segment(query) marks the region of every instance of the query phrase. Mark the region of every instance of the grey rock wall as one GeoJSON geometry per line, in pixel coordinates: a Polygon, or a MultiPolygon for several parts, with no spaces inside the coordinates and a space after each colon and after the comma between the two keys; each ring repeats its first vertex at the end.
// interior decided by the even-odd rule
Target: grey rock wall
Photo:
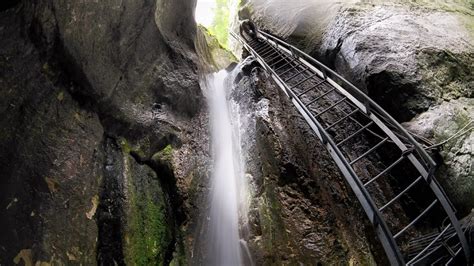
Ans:
{"type": "Polygon", "coordinates": [[[186,259],[180,229],[185,221],[194,219],[187,207],[188,174],[182,175],[201,155],[195,143],[204,143],[207,122],[198,73],[201,62],[195,48],[196,27],[193,14],[196,1],[63,1],[20,1],[0,12],[0,107],[1,113],[0,162],[0,265],[18,264],[33,265],[40,263],[55,265],[104,265],[185,263],[186,259]],[[195,127],[197,121],[202,121],[202,126],[195,127]]]}
{"type": "MultiPolygon", "coordinates": [[[[469,110],[470,103],[462,98],[472,99],[474,90],[473,78],[474,52],[473,17],[472,5],[464,1],[449,2],[431,1],[326,1],[310,1],[250,0],[244,2],[239,14],[242,19],[251,18],[263,29],[283,37],[341,74],[363,90],[400,122],[409,122],[415,124],[423,117],[434,117],[446,106],[453,106],[460,110],[469,110]],[[414,117],[421,114],[420,118],[414,117]]],[[[464,190],[474,190],[471,185],[461,180],[474,178],[470,171],[458,171],[461,161],[464,169],[469,169],[473,161],[473,156],[462,152],[452,152],[451,144],[439,147],[440,169],[437,174],[439,180],[445,184],[449,195],[462,211],[460,215],[467,214],[474,205],[474,200],[464,190]]],[[[453,119],[445,122],[447,127],[452,128],[450,134],[463,127],[453,119]]],[[[439,142],[449,137],[447,132],[442,138],[435,134],[423,134],[433,142],[439,142]]],[[[456,139],[458,147],[470,147],[468,138],[456,139]]],[[[437,127],[416,129],[412,126],[413,131],[436,132],[437,127]]],[[[448,118],[453,118],[448,114],[442,114],[448,118]]]]}
{"type": "Polygon", "coordinates": [[[246,175],[250,192],[248,220],[243,226],[243,238],[248,243],[255,265],[296,265],[300,264],[319,265],[331,265],[349,262],[354,264],[369,265],[377,263],[385,263],[382,249],[375,240],[369,224],[350,189],[346,186],[334,163],[304,120],[297,112],[288,98],[271,80],[269,76],[250,59],[236,79],[232,99],[240,104],[241,115],[246,118],[239,122],[246,124],[245,133],[242,138],[246,175]]]}

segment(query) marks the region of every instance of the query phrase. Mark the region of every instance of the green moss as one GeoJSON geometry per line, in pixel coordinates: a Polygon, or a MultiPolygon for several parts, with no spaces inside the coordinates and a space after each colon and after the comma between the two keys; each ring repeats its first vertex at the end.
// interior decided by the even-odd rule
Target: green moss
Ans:
{"type": "Polygon", "coordinates": [[[58,95],[57,96],[57,100],[61,102],[62,101],[64,100],[64,91],[60,91],[58,95]]]}
{"type": "Polygon", "coordinates": [[[152,156],[152,161],[156,162],[157,163],[170,163],[172,159],[173,155],[173,149],[171,145],[168,145],[160,151],[156,153],[152,156]]]}
{"type": "Polygon", "coordinates": [[[473,93],[471,86],[474,80],[471,74],[474,70],[474,66],[471,63],[474,57],[474,53],[453,53],[447,50],[425,49],[417,57],[418,64],[423,78],[423,84],[426,84],[425,89],[425,93],[432,98],[442,100],[450,100],[462,97],[472,97],[473,93]]]}
{"type": "MultiPolygon", "coordinates": [[[[127,216],[124,238],[125,245],[124,252],[127,265],[164,265],[166,253],[172,240],[172,224],[169,223],[165,195],[160,183],[155,173],[147,166],[139,165],[133,161],[132,157],[125,153],[126,159],[124,170],[126,174],[128,183],[127,197],[128,201],[127,216]]],[[[124,152],[130,149],[126,141],[121,141],[124,152]]]]}
{"type": "Polygon", "coordinates": [[[127,265],[163,265],[168,246],[172,240],[172,236],[169,223],[168,225],[166,203],[162,189],[154,174],[143,165],[138,168],[132,167],[128,167],[129,172],[133,172],[129,184],[129,204],[130,204],[127,223],[127,228],[125,236],[126,249],[125,249],[127,265]]]}
{"type": "Polygon", "coordinates": [[[165,213],[165,206],[162,204],[158,204],[148,196],[140,195],[133,197],[132,204],[133,205],[129,223],[128,225],[130,229],[129,234],[128,252],[129,265],[163,265],[165,257],[165,251],[171,239],[171,236],[167,226],[165,213]]]}
{"type": "Polygon", "coordinates": [[[131,145],[130,145],[126,139],[122,138],[121,140],[120,138],[120,143],[122,150],[125,154],[129,154],[132,149],[131,145]]]}
{"type": "Polygon", "coordinates": [[[173,149],[171,145],[168,145],[161,151],[164,157],[171,158],[172,156],[173,149]]]}
{"type": "Polygon", "coordinates": [[[170,261],[170,266],[187,265],[188,265],[186,257],[185,248],[182,239],[183,232],[181,232],[179,238],[178,236],[179,241],[177,241],[176,250],[177,251],[173,253],[173,258],[171,262],[170,261]]]}
{"type": "Polygon", "coordinates": [[[143,144],[133,145],[129,143],[126,139],[122,138],[120,139],[120,143],[122,150],[125,154],[129,154],[133,152],[136,155],[140,158],[143,159],[147,158],[146,152],[142,149],[142,147],[146,147],[147,144],[143,144]]]}
{"type": "Polygon", "coordinates": [[[199,26],[198,30],[198,42],[199,52],[205,61],[216,68],[215,70],[219,70],[228,67],[232,62],[236,62],[238,61],[235,55],[221,44],[218,40],[216,36],[214,36],[212,32],[203,26],[199,26]]]}

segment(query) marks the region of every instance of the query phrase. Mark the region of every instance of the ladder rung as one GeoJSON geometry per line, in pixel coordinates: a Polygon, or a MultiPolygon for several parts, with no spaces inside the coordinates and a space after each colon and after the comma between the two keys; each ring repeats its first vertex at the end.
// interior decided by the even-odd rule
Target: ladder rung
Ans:
{"type": "Polygon", "coordinates": [[[437,242],[442,235],[453,225],[449,224],[432,242],[428,245],[419,253],[413,258],[408,262],[407,261],[407,265],[411,265],[414,261],[418,260],[418,258],[426,252],[433,244],[437,242]]]}
{"type": "Polygon", "coordinates": [[[278,54],[270,59],[266,60],[268,63],[269,64],[271,65],[270,62],[278,58],[279,57],[281,57],[281,54],[277,51],[278,54]]]}
{"type": "MultiPolygon", "coordinates": [[[[447,244],[447,240],[448,241],[450,237],[448,236],[447,238],[443,238],[442,241],[442,243],[440,243],[440,246],[444,247],[452,257],[455,256],[455,252],[452,247],[447,244]]],[[[431,250],[435,249],[434,250],[438,247],[435,247],[431,250]]],[[[456,248],[457,244],[456,246],[454,248],[456,248]]]]}
{"type": "MultiPolygon", "coordinates": [[[[411,250],[415,249],[416,250],[420,248],[412,247],[418,245],[423,245],[427,243],[429,243],[439,234],[437,233],[431,233],[429,234],[428,234],[410,241],[408,249],[411,250]]],[[[453,236],[457,235],[456,234],[456,232],[454,228],[450,228],[447,232],[447,233],[452,235],[453,236]]],[[[463,230],[465,229],[463,226],[463,230]]]]}
{"type": "Polygon", "coordinates": [[[298,95],[297,96],[297,97],[301,97],[303,95],[316,88],[320,85],[326,81],[324,80],[320,82],[303,92],[298,95]]]}
{"type": "Polygon", "coordinates": [[[254,46],[258,46],[257,50],[258,49],[265,47],[268,47],[268,44],[265,42],[257,42],[254,44],[250,44],[251,46],[256,45],[254,46]]]}
{"type": "MultiPolygon", "coordinates": [[[[432,246],[422,253],[423,255],[424,256],[419,256],[416,261],[413,261],[413,264],[409,264],[412,265],[417,264],[427,258],[431,256],[435,252],[441,248],[444,248],[449,253],[450,257],[450,258],[455,257],[455,253],[450,246],[445,243],[445,240],[452,238],[453,234],[452,236],[443,237],[443,239],[439,240],[438,239],[438,244],[432,246]]],[[[432,265],[441,265],[443,264],[439,263],[441,260],[446,259],[446,256],[439,258],[439,259],[429,264],[432,265]]],[[[417,255],[423,251],[424,247],[422,247],[422,250],[417,252],[412,252],[412,254],[409,254],[409,258],[412,258],[417,256],[417,255]]],[[[460,243],[454,246],[455,250],[460,243]]],[[[430,241],[426,244],[429,245],[430,241]]],[[[454,235],[456,235],[455,232],[454,235]]]]}
{"type": "Polygon", "coordinates": [[[324,114],[330,110],[331,109],[335,107],[345,101],[346,101],[347,98],[345,97],[343,98],[332,105],[328,107],[321,112],[316,115],[318,117],[324,114]]]}
{"type": "Polygon", "coordinates": [[[351,116],[359,111],[357,108],[356,110],[355,110],[350,113],[346,115],[342,118],[338,120],[326,128],[325,129],[326,131],[332,128],[349,117],[350,116],[351,116]]]}
{"type": "Polygon", "coordinates": [[[267,56],[272,56],[276,53],[278,53],[278,51],[276,51],[272,46],[271,49],[268,51],[259,55],[263,58],[267,56]]]}
{"type": "Polygon", "coordinates": [[[329,94],[335,90],[337,89],[333,88],[323,94],[314,99],[309,103],[305,106],[309,106],[311,105],[315,102],[319,100],[329,94]]]}
{"type": "Polygon", "coordinates": [[[249,42],[249,44],[253,44],[262,43],[258,38],[254,39],[253,40],[249,42]]]}
{"type": "Polygon", "coordinates": [[[393,163],[388,167],[376,176],[370,180],[366,183],[365,182],[364,186],[368,186],[369,185],[375,181],[380,177],[389,171],[399,163],[406,157],[402,156],[393,163]]]}
{"type": "Polygon", "coordinates": [[[434,207],[438,200],[436,199],[421,213],[411,222],[404,228],[401,230],[396,234],[394,236],[395,240],[397,238],[412,226],[421,218],[433,207],[434,207]]]}
{"type": "MultiPolygon", "coordinates": [[[[380,135],[376,133],[372,130],[369,129],[368,132],[376,137],[380,139],[382,139],[384,138],[380,135]]],[[[361,126],[362,126],[362,124],[354,118],[352,117],[349,118],[355,123],[361,126]]],[[[349,103],[348,101],[349,105],[351,105],[350,102],[349,103]]]]}
{"type": "MultiPolygon", "coordinates": [[[[298,73],[298,74],[303,72],[309,69],[306,66],[305,69],[303,71],[299,71],[298,70],[297,68],[298,66],[302,65],[298,63],[296,66],[296,67],[293,67],[286,70],[280,74],[279,75],[279,76],[283,76],[288,73],[292,71],[293,70],[294,70],[298,71],[299,72],[298,73]]],[[[285,82],[287,81],[286,79],[285,82]]]]}
{"type": "Polygon", "coordinates": [[[432,266],[435,265],[439,265],[441,260],[442,260],[445,258],[441,256],[440,258],[439,258],[435,261],[429,264],[432,266]]]}
{"type": "Polygon", "coordinates": [[[391,200],[378,210],[381,212],[386,208],[389,206],[397,200],[404,194],[414,186],[421,180],[424,178],[421,176],[418,177],[418,178],[407,187],[401,192],[391,200]]]}
{"type": "MultiPolygon", "coordinates": [[[[282,58],[276,62],[269,65],[271,66],[275,66],[282,61],[286,60],[286,59],[283,55],[282,58]]],[[[288,61],[287,62],[288,64],[288,61]]]]}
{"type": "Polygon", "coordinates": [[[288,58],[284,58],[286,62],[286,63],[282,65],[274,70],[275,73],[280,70],[284,67],[285,67],[289,65],[293,67],[292,65],[293,61],[291,61],[292,60],[288,58]],[[286,60],[289,59],[290,61],[286,60]]]}
{"type": "Polygon", "coordinates": [[[265,45],[264,46],[260,47],[262,48],[254,49],[259,55],[263,57],[262,55],[268,52],[273,50],[273,47],[265,45]]]}
{"type": "Polygon", "coordinates": [[[372,121],[370,122],[366,125],[361,128],[348,137],[337,144],[337,146],[339,146],[356,136],[372,125],[374,122],[372,121]]]}
{"type": "MultiPolygon", "coordinates": [[[[305,66],[304,70],[299,71],[291,76],[291,77],[284,80],[286,82],[287,82],[301,74],[308,70],[307,66],[306,68],[305,66]]],[[[284,73],[285,75],[287,71],[285,71],[284,73]]]]}
{"type": "Polygon", "coordinates": [[[352,165],[359,161],[359,160],[363,158],[369,154],[374,151],[379,147],[385,143],[389,138],[390,137],[387,137],[381,141],[373,147],[363,154],[351,162],[350,161],[350,165],[352,165]]]}
{"type": "Polygon", "coordinates": [[[248,45],[249,45],[255,49],[257,49],[265,46],[265,44],[263,43],[257,42],[259,41],[255,41],[253,42],[249,42],[248,45]]]}
{"type": "Polygon", "coordinates": [[[300,81],[296,84],[291,86],[293,88],[294,88],[311,79],[315,77],[316,75],[317,77],[317,74],[313,74],[309,76],[300,81]]]}
{"type": "Polygon", "coordinates": [[[455,255],[450,258],[451,259],[447,261],[445,265],[446,266],[450,265],[453,261],[459,254],[462,250],[464,248],[460,247],[455,253],[455,255]]]}

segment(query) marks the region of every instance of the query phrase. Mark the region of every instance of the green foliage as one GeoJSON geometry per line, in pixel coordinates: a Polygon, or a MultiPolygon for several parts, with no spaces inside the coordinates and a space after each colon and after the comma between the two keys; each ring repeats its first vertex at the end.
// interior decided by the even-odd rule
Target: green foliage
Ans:
{"type": "Polygon", "coordinates": [[[216,0],[216,6],[214,10],[214,19],[212,24],[209,30],[212,35],[216,36],[219,42],[222,46],[227,47],[228,43],[228,39],[230,22],[229,18],[230,16],[230,0],[216,0]]]}

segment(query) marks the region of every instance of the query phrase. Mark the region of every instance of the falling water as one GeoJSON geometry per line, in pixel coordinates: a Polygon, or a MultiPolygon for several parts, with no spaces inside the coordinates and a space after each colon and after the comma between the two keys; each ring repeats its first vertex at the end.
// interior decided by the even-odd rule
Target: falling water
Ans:
{"type": "Polygon", "coordinates": [[[246,224],[248,211],[247,182],[245,178],[241,142],[242,133],[245,129],[241,122],[246,120],[241,113],[239,103],[230,99],[234,77],[241,70],[239,65],[234,71],[229,73],[224,70],[209,76],[206,83],[208,100],[209,100],[213,154],[213,170],[211,178],[211,186],[209,194],[210,205],[205,228],[201,243],[206,251],[202,263],[206,265],[254,265],[245,239],[241,239],[241,232],[246,230],[242,224],[246,224]]]}
{"type": "Polygon", "coordinates": [[[212,75],[208,82],[208,86],[212,133],[212,138],[214,165],[210,195],[210,207],[208,229],[208,263],[212,265],[242,265],[241,243],[239,235],[239,201],[241,169],[240,162],[241,158],[234,128],[232,124],[232,116],[230,111],[230,107],[227,97],[229,90],[231,89],[227,77],[230,75],[224,70],[212,75]]]}

